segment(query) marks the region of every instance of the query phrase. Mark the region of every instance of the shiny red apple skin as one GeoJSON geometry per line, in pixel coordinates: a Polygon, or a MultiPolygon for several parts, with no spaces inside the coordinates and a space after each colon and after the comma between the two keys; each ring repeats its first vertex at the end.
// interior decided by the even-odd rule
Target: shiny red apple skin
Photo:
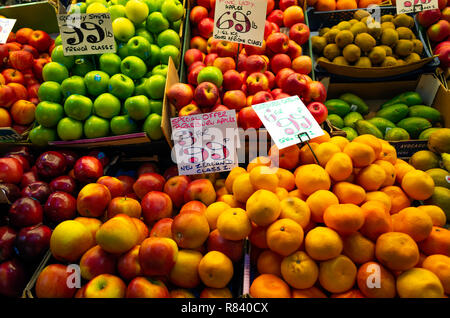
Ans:
{"type": "Polygon", "coordinates": [[[3,279],[0,279],[0,295],[10,297],[16,297],[20,296],[25,286],[28,281],[28,275],[24,263],[16,258],[0,263],[0,277],[3,279]]]}
{"type": "Polygon", "coordinates": [[[31,261],[36,260],[40,257],[42,257],[49,247],[52,230],[48,226],[41,224],[33,226],[23,228],[18,232],[16,242],[16,246],[19,256],[23,259],[27,261],[31,261]]]}
{"type": "Polygon", "coordinates": [[[15,242],[17,235],[17,234],[16,230],[11,227],[7,226],[0,226],[0,263],[12,258],[14,255],[14,250],[15,242]]]}
{"type": "Polygon", "coordinates": [[[103,166],[100,160],[95,157],[91,156],[83,156],[76,161],[74,167],[74,173],[75,179],[82,183],[89,183],[96,182],[103,174],[103,166]]]}
{"type": "Polygon", "coordinates": [[[44,204],[51,193],[52,192],[50,186],[46,182],[40,181],[36,181],[34,182],[29,184],[25,187],[22,190],[21,194],[25,197],[29,197],[33,198],[37,200],[42,204],[44,204]]]}
{"type": "Polygon", "coordinates": [[[43,221],[43,209],[40,203],[36,200],[29,197],[22,197],[17,200],[10,206],[9,213],[10,225],[20,228],[35,225],[43,221]]]}
{"type": "Polygon", "coordinates": [[[66,220],[74,219],[76,216],[77,208],[77,204],[76,200],[73,196],[68,193],[60,191],[56,191],[51,194],[48,198],[44,206],[44,214],[46,218],[50,221],[55,223],[59,223],[66,220]]]}
{"type": "Polygon", "coordinates": [[[52,192],[61,191],[74,195],[77,189],[77,185],[75,179],[74,179],[67,175],[65,175],[57,177],[50,182],[49,185],[52,192]]]}
{"type": "Polygon", "coordinates": [[[43,178],[47,179],[51,179],[64,174],[67,167],[65,157],[61,153],[54,151],[48,151],[41,154],[37,159],[35,165],[36,166],[38,175],[43,178]]]}

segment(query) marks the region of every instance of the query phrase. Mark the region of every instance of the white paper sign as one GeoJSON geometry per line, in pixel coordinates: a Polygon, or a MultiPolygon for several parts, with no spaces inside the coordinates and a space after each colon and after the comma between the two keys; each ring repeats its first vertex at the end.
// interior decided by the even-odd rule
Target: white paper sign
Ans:
{"type": "Polygon", "coordinates": [[[112,53],[116,52],[116,45],[112,28],[111,17],[109,13],[100,13],[84,14],[77,13],[69,15],[61,14],[58,15],[58,23],[60,30],[61,38],[65,56],[74,55],[84,55],[108,53],[112,53]]]}
{"type": "Polygon", "coordinates": [[[406,13],[418,12],[423,11],[435,9],[439,8],[438,4],[438,0],[397,0],[396,5],[397,14],[406,13]]]}
{"type": "Polygon", "coordinates": [[[13,28],[16,22],[16,19],[10,19],[0,18],[0,44],[5,44],[7,40],[9,35],[13,28]]]}
{"type": "Polygon", "coordinates": [[[267,4],[267,0],[216,0],[215,8],[214,25],[213,37],[216,39],[262,47],[264,36],[264,31],[266,18],[267,4]]]}
{"type": "Polygon", "coordinates": [[[287,98],[281,99],[259,104],[252,106],[279,149],[282,149],[308,140],[325,134],[322,129],[303,103],[298,96],[292,96],[287,98]],[[300,139],[297,135],[302,134],[300,139]]]}
{"type": "Polygon", "coordinates": [[[175,154],[175,159],[178,167],[179,175],[188,175],[229,171],[237,165],[236,136],[237,130],[236,113],[234,109],[227,111],[223,111],[171,118],[172,134],[172,138],[174,141],[174,146],[172,150],[175,154]]]}

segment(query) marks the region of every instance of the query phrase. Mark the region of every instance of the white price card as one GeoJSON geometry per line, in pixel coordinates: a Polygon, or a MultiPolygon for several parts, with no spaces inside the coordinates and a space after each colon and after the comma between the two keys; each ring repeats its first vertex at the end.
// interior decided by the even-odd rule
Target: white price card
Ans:
{"type": "Polygon", "coordinates": [[[179,175],[189,175],[229,171],[237,165],[237,154],[236,150],[237,134],[237,129],[236,114],[235,110],[228,110],[194,115],[171,118],[172,138],[174,141],[174,146],[172,150],[172,159],[177,163],[179,175]]]}
{"type": "Polygon", "coordinates": [[[252,106],[255,111],[279,149],[285,148],[308,140],[320,136],[324,134],[323,130],[311,114],[307,108],[297,95],[286,98],[259,104],[252,106]],[[300,139],[298,134],[302,134],[300,139]]]}
{"type": "Polygon", "coordinates": [[[266,18],[267,4],[267,0],[216,0],[215,8],[214,25],[213,37],[216,39],[255,46],[262,47],[264,38],[264,31],[266,18]]]}
{"type": "Polygon", "coordinates": [[[0,44],[4,44],[6,43],[10,33],[12,30],[16,22],[16,19],[10,19],[0,18],[0,44]]]}
{"type": "Polygon", "coordinates": [[[61,38],[65,56],[76,55],[86,55],[108,53],[112,53],[116,52],[116,45],[113,32],[110,13],[99,13],[85,14],[76,13],[72,14],[58,14],[58,23],[60,30],[61,38]]]}
{"type": "Polygon", "coordinates": [[[397,0],[396,5],[397,14],[406,13],[411,13],[429,10],[436,9],[438,9],[438,0],[397,0]]]}

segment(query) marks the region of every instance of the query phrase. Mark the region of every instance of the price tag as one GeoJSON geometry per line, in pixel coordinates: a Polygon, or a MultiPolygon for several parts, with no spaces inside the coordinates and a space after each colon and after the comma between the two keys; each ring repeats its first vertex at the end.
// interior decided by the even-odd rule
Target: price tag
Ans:
{"type": "Polygon", "coordinates": [[[10,19],[0,18],[0,44],[5,44],[7,40],[9,35],[13,28],[16,22],[16,19],[10,19]]]}
{"type": "Polygon", "coordinates": [[[266,16],[267,4],[267,0],[216,0],[214,22],[213,38],[232,42],[262,47],[264,36],[264,31],[266,16]]]}
{"type": "Polygon", "coordinates": [[[23,137],[14,130],[10,128],[0,128],[0,141],[9,141],[7,142],[13,141],[17,141],[21,139],[23,137]]]}
{"type": "Polygon", "coordinates": [[[58,22],[65,56],[76,55],[84,55],[108,53],[112,53],[116,52],[116,46],[112,26],[111,18],[109,13],[100,13],[84,14],[77,13],[69,15],[61,14],[58,15],[58,22]]]}
{"type": "Polygon", "coordinates": [[[259,104],[252,106],[279,149],[282,149],[299,143],[307,140],[299,140],[298,135],[303,133],[307,133],[310,139],[323,135],[324,133],[322,129],[303,103],[298,96],[293,96],[286,98],[259,104]]]}
{"type": "Polygon", "coordinates": [[[410,13],[423,11],[435,9],[438,9],[438,0],[399,0],[396,2],[396,6],[397,14],[406,13],[410,13]]]}
{"type": "Polygon", "coordinates": [[[172,150],[172,159],[178,164],[178,170],[180,175],[188,175],[229,171],[237,165],[236,137],[237,131],[236,115],[235,110],[206,113],[195,115],[171,118],[172,134],[172,138],[174,141],[174,146],[172,150]]]}

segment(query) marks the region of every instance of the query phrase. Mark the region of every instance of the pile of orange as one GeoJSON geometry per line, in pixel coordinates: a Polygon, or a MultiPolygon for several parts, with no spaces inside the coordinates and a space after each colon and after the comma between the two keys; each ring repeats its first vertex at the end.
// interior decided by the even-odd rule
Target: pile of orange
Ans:
{"type": "MultiPolygon", "coordinates": [[[[380,5],[385,1],[379,0],[307,0],[308,6],[312,6],[318,11],[324,11],[345,10],[361,8],[365,8],[372,4],[376,5],[380,5]]],[[[395,0],[390,2],[395,6],[395,0]]]]}
{"type": "Polygon", "coordinates": [[[314,151],[315,157],[308,146],[293,146],[280,150],[273,147],[269,156],[256,158],[245,169],[241,167],[232,169],[219,191],[218,201],[224,202],[232,208],[216,215],[218,232],[224,237],[231,240],[240,240],[247,235],[251,243],[252,259],[258,274],[251,283],[250,292],[251,297],[382,297],[446,297],[450,292],[450,231],[444,228],[446,221],[445,213],[438,206],[426,205],[416,207],[419,200],[426,200],[433,194],[434,182],[425,172],[418,170],[397,157],[395,149],[387,142],[370,135],[360,135],[351,142],[343,137],[331,137],[327,134],[311,141],[310,146],[314,151]],[[278,168],[271,166],[271,162],[275,153],[279,153],[278,168]]]}

